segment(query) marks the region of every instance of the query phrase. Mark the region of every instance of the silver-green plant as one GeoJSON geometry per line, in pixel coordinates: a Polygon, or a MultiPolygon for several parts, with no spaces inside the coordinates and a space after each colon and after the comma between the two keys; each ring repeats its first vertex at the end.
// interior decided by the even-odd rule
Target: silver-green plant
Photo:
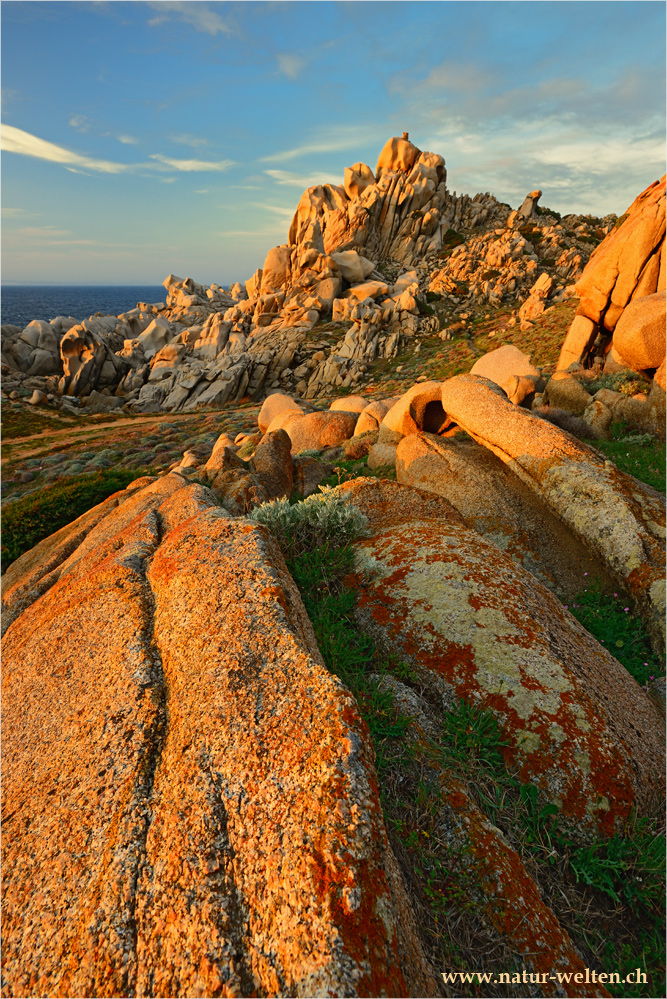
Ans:
{"type": "Polygon", "coordinates": [[[358,508],[346,501],[334,487],[320,486],[320,491],[293,505],[286,499],[266,502],[249,513],[249,518],[265,525],[275,537],[286,557],[291,558],[324,545],[340,547],[368,533],[368,521],[358,508]]]}

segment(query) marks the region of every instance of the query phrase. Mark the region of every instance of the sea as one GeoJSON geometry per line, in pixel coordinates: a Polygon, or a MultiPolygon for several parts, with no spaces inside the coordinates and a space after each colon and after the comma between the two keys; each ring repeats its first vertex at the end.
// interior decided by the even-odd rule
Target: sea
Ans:
{"type": "Polygon", "coordinates": [[[49,321],[58,316],[69,316],[81,321],[96,313],[118,315],[136,307],[138,302],[154,303],[166,301],[166,289],[162,286],[54,286],[2,285],[0,295],[1,323],[24,327],[34,319],[49,321]]]}

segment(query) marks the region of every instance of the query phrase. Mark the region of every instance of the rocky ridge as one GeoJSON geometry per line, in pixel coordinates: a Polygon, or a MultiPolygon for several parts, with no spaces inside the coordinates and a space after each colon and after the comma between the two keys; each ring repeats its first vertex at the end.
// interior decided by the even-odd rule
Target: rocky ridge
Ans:
{"type": "MultiPolygon", "coordinates": [[[[665,395],[654,359],[664,287],[659,222],[664,186],[639,199],[582,272],[581,286],[607,289],[595,341],[551,379],[509,344],[480,357],[469,374],[417,383],[398,396],[347,395],[324,409],[312,401],[342,377],[329,341],[308,336],[322,316],[349,314],[352,325],[338,346],[348,375],[397,338],[420,339],[420,323],[440,322],[465,290],[467,309],[524,294],[518,323],[539,325],[555,297],[567,297],[576,238],[538,210],[535,190],[516,213],[487,196],[460,200],[446,191],[444,163],[401,138],[386,144],[374,175],[363,163],[348,169],[343,187],[311,188],[300,201],[286,247],[277,247],[245,287],[208,288],[170,277],[168,302],[120,317],[134,338],[107,319],[107,331],[61,321],[62,389],[124,402],[128,395],[173,411],[264,395],[256,426],[185,450],[166,475],[136,481],[17,559],[3,576],[3,762],[5,987],[11,995],[447,995],[423,921],[422,894],[383,810],[372,737],[350,688],[328,669],[301,597],[272,534],[248,515],[265,504],[299,496],[364,515],[367,529],[354,547],[355,626],[396,667],[372,679],[407,720],[406,738],[437,798],[429,827],[450,875],[462,862],[475,922],[489,952],[533,974],[582,971],[586,962],[527,858],[489,819],[436,747],[442,724],[462,703],[490,712],[498,726],[505,764],[539,808],[550,810],[576,847],[624,833],[630,820],[653,821],[664,801],[664,728],[655,699],[568,611],[584,572],[623,592],[663,654],[665,496],[612,465],[586,439],[605,432],[603,407],[653,429],[665,395]],[[385,471],[385,478],[359,477],[317,498],[319,484],[347,457],[385,471]],[[289,365],[305,357],[304,344],[323,346],[298,391],[289,365]],[[620,370],[635,394],[587,386],[620,370]],[[439,314],[418,316],[428,288],[439,314]],[[604,321],[622,285],[626,297],[620,313],[604,321]],[[454,225],[469,238],[442,250],[454,225]],[[647,258],[623,252],[623,231],[647,258]]],[[[52,342],[40,325],[29,357],[12,331],[8,355],[25,363],[52,342]]],[[[569,995],[607,996],[605,986],[581,982],[569,995]]],[[[562,995],[560,985],[543,981],[530,995],[562,995]]]]}
{"type": "Polygon", "coordinates": [[[575,216],[562,218],[538,207],[539,191],[532,192],[516,212],[489,194],[459,195],[448,191],[443,157],[417,149],[406,137],[388,141],[374,171],[359,162],[346,170],[343,185],[317,185],[302,194],[285,244],[269,251],[263,266],[251,278],[226,290],[170,275],[165,281],[166,302],[141,304],[121,316],[95,316],[81,322],[69,317],[34,321],[25,328],[3,326],[2,358],[5,393],[33,394],[32,401],[95,412],[188,412],[205,407],[221,407],[246,395],[255,400],[280,387],[311,399],[363,384],[377,359],[390,359],[412,343],[417,350],[421,336],[438,331],[444,339],[456,335],[456,323],[472,310],[521,304],[520,322],[531,323],[547,308],[568,296],[594,245],[614,226],[615,215],[601,220],[575,216]]]}

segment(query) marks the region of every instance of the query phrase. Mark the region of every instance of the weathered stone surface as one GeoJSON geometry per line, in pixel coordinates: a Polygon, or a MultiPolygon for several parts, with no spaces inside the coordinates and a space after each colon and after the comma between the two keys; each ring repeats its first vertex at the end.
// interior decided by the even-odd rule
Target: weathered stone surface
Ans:
{"type": "Polygon", "coordinates": [[[490,450],[462,435],[442,437],[421,433],[408,436],[399,443],[396,454],[396,473],[398,482],[444,497],[464,519],[465,523],[510,556],[562,599],[574,597],[584,587],[585,572],[609,582],[612,577],[600,566],[600,562],[522,480],[490,450]]]}
{"type": "Polygon", "coordinates": [[[609,997],[609,993],[601,986],[585,982],[585,968],[568,935],[543,900],[541,891],[528,873],[519,856],[503,835],[480,810],[469,795],[463,781],[452,774],[451,770],[439,763],[433,748],[440,734],[439,719],[425,698],[389,673],[380,679],[380,686],[389,692],[402,713],[412,720],[404,738],[416,752],[422,765],[439,789],[440,802],[429,837],[431,850],[435,852],[433,834],[451,858],[451,870],[460,869],[474,901],[476,920],[483,930],[488,946],[496,946],[510,958],[504,966],[526,968],[541,976],[540,992],[544,996],[561,997],[563,987],[550,979],[556,970],[581,975],[581,984],[567,987],[571,996],[609,997]]]}
{"type": "Polygon", "coordinates": [[[524,353],[512,344],[506,344],[480,357],[472,367],[470,373],[488,378],[504,389],[514,376],[528,376],[536,379],[540,378],[540,370],[530,362],[530,357],[524,353]]]}
{"type": "Polygon", "coordinates": [[[291,441],[285,430],[279,430],[266,433],[259,442],[253,456],[250,460],[249,464],[252,470],[260,479],[266,491],[268,499],[289,498],[293,489],[293,469],[291,451],[291,441]]]}
{"type": "Polygon", "coordinates": [[[634,599],[647,624],[656,647],[664,646],[665,600],[664,551],[665,500],[662,495],[619,470],[588,446],[525,410],[512,406],[493,383],[475,376],[463,375],[448,380],[442,384],[442,404],[448,416],[479,442],[499,456],[585,544],[601,559],[634,599]]]}
{"type": "Polygon", "coordinates": [[[271,394],[264,400],[258,416],[258,426],[262,433],[266,433],[274,419],[279,415],[291,411],[303,413],[303,409],[298,405],[292,397],[282,393],[277,392],[271,394]]]}
{"type": "Polygon", "coordinates": [[[380,428],[379,444],[397,443],[402,437],[422,430],[435,433],[441,431],[446,419],[441,400],[442,382],[427,381],[413,386],[392,406],[383,419],[380,428]]]}
{"type": "Polygon", "coordinates": [[[638,196],[621,219],[621,224],[614,228],[592,254],[576,287],[580,302],[575,319],[563,345],[557,368],[564,370],[573,362],[588,363],[597,331],[612,334],[628,302],[664,290],[665,212],[665,177],[656,181],[638,196]]]}
{"type": "Polygon", "coordinates": [[[621,665],[587,633],[551,593],[494,546],[469,529],[441,518],[395,524],[356,544],[360,577],[357,615],[362,626],[416,669],[421,683],[448,709],[459,697],[490,708],[498,718],[507,741],[506,760],[516,767],[522,780],[536,785],[542,798],[558,804],[564,823],[581,837],[620,829],[634,807],[642,814],[660,809],[662,736],[656,725],[656,713],[647,695],[621,665]]]}
{"type": "Polygon", "coordinates": [[[555,406],[573,412],[578,416],[582,415],[591,401],[591,396],[580,382],[572,375],[562,371],[558,371],[548,381],[544,394],[544,403],[551,406],[555,406]]]}
{"type": "Polygon", "coordinates": [[[404,133],[403,138],[393,137],[387,141],[379,156],[375,172],[376,178],[386,171],[410,171],[422,152],[408,139],[408,134],[404,133]]]}
{"type": "Polygon", "coordinates": [[[360,414],[355,427],[355,435],[371,431],[378,430],[382,421],[391,407],[386,401],[374,401],[366,406],[360,414]]]}
{"type": "Polygon", "coordinates": [[[589,352],[595,341],[598,331],[598,325],[586,316],[577,314],[571,324],[560,352],[557,369],[565,371],[573,364],[578,364],[589,352]]]}
{"type": "Polygon", "coordinates": [[[206,491],[169,475],[135,494],[86,536],[86,551],[10,626],[4,646],[3,795],[11,835],[4,838],[4,969],[11,995],[241,995],[256,992],[290,995],[364,994],[437,995],[438,991],[421,953],[409,904],[387,842],[372,776],[372,753],[352,696],[323,667],[304,608],[274,542],[260,525],[230,521],[225,512],[207,508],[206,491]]]}
{"type": "Polygon", "coordinates": [[[614,330],[613,347],[621,356],[628,367],[636,371],[657,369],[665,360],[666,299],[665,290],[645,297],[633,299],[624,310],[614,330]]]}
{"type": "Polygon", "coordinates": [[[287,431],[292,443],[292,453],[297,455],[299,451],[335,446],[342,443],[352,437],[357,419],[357,414],[336,410],[335,411],[315,412],[301,416],[297,415],[287,421],[283,429],[287,431]]]}
{"type": "Polygon", "coordinates": [[[330,411],[339,411],[352,412],[360,414],[366,409],[369,403],[368,399],[361,396],[347,396],[342,398],[334,400],[330,406],[330,411]]]}
{"type": "Polygon", "coordinates": [[[432,518],[443,518],[462,525],[466,524],[462,517],[450,502],[430,490],[425,490],[396,482],[370,477],[360,477],[337,486],[337,492],[350,503],[356,507],[367,517],[370,529],[376,531],[389,525],[415,519],[432,518]]]}

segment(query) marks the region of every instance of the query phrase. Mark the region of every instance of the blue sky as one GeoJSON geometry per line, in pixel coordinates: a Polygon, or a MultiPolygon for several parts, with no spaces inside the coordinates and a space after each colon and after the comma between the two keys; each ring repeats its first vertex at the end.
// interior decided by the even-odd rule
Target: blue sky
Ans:
{"type": "Polygon", "coordinates": [[[3,282],[81,284],[160,283],[169,272],[224,284],[249,277],[271,246],[283,242],[298,199],[306,186],[325,181],[342,183],[344,167],[360,160],[374,167],[384,140],[407,129],[416,145],[446,157],[449,190],[492,193],[516,207],[530,189],[543,189],[542,203],[563,212],[622,213],[635,196],[665,170],[665,5],[661,2],[206,3],[202,2],[27,2],[4,0],[2,7],[2,130],[3,282]]]}

